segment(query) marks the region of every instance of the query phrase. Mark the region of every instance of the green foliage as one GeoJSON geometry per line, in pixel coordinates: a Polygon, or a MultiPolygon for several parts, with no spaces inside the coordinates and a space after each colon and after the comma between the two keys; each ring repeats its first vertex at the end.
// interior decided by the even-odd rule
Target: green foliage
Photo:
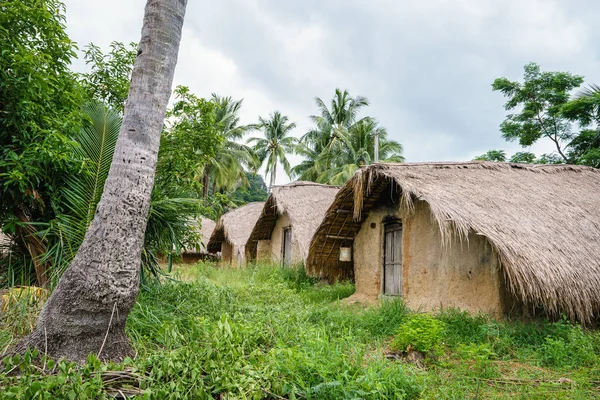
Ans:
{"type": "Polygon", "coordinates": [[[243,185],[237,188],[231,195],[231,201],[240,205],[258,201],[266,201],[268,197],[267,188],[265,183],[261,176],[255,173],[247,172],[246,177],[249,183],[247,187],[243,185]]]}
{"type": "Polygon", "coordinates": [[[247,170],[254,171],[260,166],[256,155],[250,147],[238,142],[247,134],[251,127],[239,125],[239,114],[242,104],[242,100],[235,101],[230,97],[223,97],[213,94],[211,100],[215,107],[217,128],[223,140],[223,144],[207,164],[204,173],[205,190],[204,195],[206,199],[208,192],[208,183],[212,180],[212,196],[216,194],[217,190],[228,191],[240,187],[247,187],[247,170]]]}
{"type": "Polygon", "coordinates": [[[409,314],[410,311],[403,301],[399,299],[382,299],[375,312],[367,312],[362,317],[361,325],[372,335],[376,337],[384,337],[391,336],[398,332],[399,327],[409,314]]]}
{"type": "MultiPolygon", "coordinates": [[[[185,248],[194,248],[200,241],[199,232],[193,227],[197,224],[196,220],[205,210],[200,199],[196,198],[194,193],[188,193],[180,189],[155,185],[152,194],[148,219],[145,235],[144,251],[157,256],[172,253],[179,256],[185,248]]],[[[151,257],[144,265],[149,267],[155,277],[158,266],[151,257]]]]}
{"type": "Polygon", "coordinates": [[[485,154],[474,158],[474,160],[490,161],[495,162],[504,162],[532,164],[561,164],[565,162],[559,155],[553,154],[543,154],[538,158],[534,153],[528,152],[517,152],[508,159],[504,150],[490,150],[485,154]]]}
{"type": "Polygon", "coordinates": [[[86,46],[84,53],[85,62],[90,66],[90,71],[79,75],[79,81],[90,100],[101,101],[122,114],[128,94],[132,70],[137,51],[137,44],[132,42],[128,47],[120,42],[112,42],[110,45],[110,53],[104,54],[100,48],[92,43],[86,46]]]}
{"type": "Polygon", "coordinates": [[[552,366],[569,367],[574,368],[582,366],[593,366],[597,361],[598,354],[597,353],[600,348],[600,337],[595,340],[590,340],[589,335],[585,334],[580,326],[571,327],[566,321],[555,323],[557,329],[552,333],[544,338],[544,342],[541,347],[542,365],[552,366]]]}
{"type": "Polygon", "coordinates": [[[88,227],[94,217],[97,204],[100,200],[112,161],[115,146],[118,138],[122,120],[120,114],[98,102],[93,102],[83,106],[83,112],[88,118],[81,130],[73,136],[74,145],[72,151],[74,156],[83,161],[83,165],[80,171],[65,177],[61,184],[61,206],[63,211],[47,224],[47,228],[40,232],[49,243],[46,252],[40,256],[40,261],[52,265],[50,272],[52,282],[57,283],[60,276],[73,259],[83,240],[88,227]]]}
{"type": "Polygon", "coordinates": [[[523,152],[514,155],[510,162],[539,163],[569,163],[600,167],[600,87],[593,84],[582,90],[573,99],[569,94],[583,83],[583,77],[564,72],[542,72],[536,63],[526,64],[523,83],[511,81],[506,78],[497,78],[492,85],[493,90],[502,92],[508,100],[504,108],[508,111],[519,108],[519,113],[509,114],[499,127],[504,137],[508,141],[518,140],[523,147],[530,146],[542,138],[546,138],[552,141],[556,147],[558,154],[546,154],[537,159],[531,153],[523,152]],[[579,133],[573,131],[573,123],[577,123],[581,129],[579,133]]]}
{"type": "Polygon", "coordinates": [[[511,157],[509,161],[512,163],[533,163],[536,161],[536,157],[534,153],[528,152],[518,152],[511,156],[511,157]]]}
{"type": "MultiPolygon", "coordinates": [[[[4,373],[0,370],[0,390],[26,398],[37,393],[39,398],[64,398],[71,392],[77,398],[106,398],[121,391],[125,395],[151,399],[176,398],[348,398],[386,399],[391,398],[475,398],[477,392],[480,398],[593,398],[600,365],[600,336],[597,331],[587,331],[567,322],[499,322],[486,315],[473,315],[450,308],[435,316],[412,315],[401,300],[384,301],[381,305],[368,308],[340,304],[337,300],[352,294],[352,284],[323,285],[305,276],[300,270],[264,265],[241,269],[215,268],[207,263],[177,269],[189,282],[174,282],[144,287],[128,321],[127,330],[138,356],[135,360],[127,359],[121,364],[101,364],[92,356],[84,366],[43,359],[39,354],[4,360],[4,373]],[[392,335],[408,326],[411,332],[423,328],[428,339],[423,347],[430,348],[441,336],[444,349],[436,363],[425,369],[384,357],[392,335]],[[559,384],[559,378],[570,378],[575,384],[559,384]]],[[[0,349],[15,340],[14,332],[0,326],[0,349]]]]}
{"type": "Polygon", "coordinates": [[[441,346],[443,338],[444,323],[440,321],[432,316],[424,314],[415,314],[408,317],[400,326],[391,346],[395,350],[406,351],[410,349],[422,352],[428,355],[437,354],[441,351],[441,346]]]}
{"type": "MultiPolygon", "coordinates": [[[[63,4],[57,0],[3,0],[0,16],[0,113],[2,120],[0,127],[0,226],[24,245],[30,239],[30,231],[24,231],[23,224],[33,221],[48,221],[53,218],[56,206],[60,179],[79,168],[79,160],[72,158],[70,134],[77,131],[80,120],[80,104],[83,97],[74,75],[69,70],[69,65],[75,54],[75,47],[65,32],[63,4]]],[[[41,244],[35,244],[36,248],[41,250],[41,244]]]]}
{"type": "Polygon", "coordinates": [[[496,355],[488,344],[484,343],[480,344],[475,344],[472,343],[468,344],[460,344],[457,349],[456,353],[464,360],[474,360],[477,362],[484,362],[494,358],[496,355]]]}
{"type": "Polygon", "coordinates": [[[375,159],[374,148],[374,136],[379,136],[379,162],[404,162],[402,145],[387,138],[387,131],[382,127],[378,126],[376,120],[370,117],[358,118],[359,111],[369,104],[367,99],[361,96],[351,97],[348,92],[336,89],[330,108],[319,98],[314,99],[321,115],[310,116],[316,126],[303,136],[297,148],[298,153],[306,159],[292,169],[293,174],[301,180],[307,180],[340,185],[349,179],[358,168],[373,163],[375,159]]]}
{"type": "MultiPolygon", "coordinates": [[[[122,121],[120,114],[101,102],[97,101],[83,106],[84,113],[88,118],[80,132],[72,137],[74,145],[72,149],[73,156],[83,161],[80,171],[73,173],[60,182],[62,189],[60,193],[61,211],[49,223],[38,223],[40,231],[37,235],[46,242],[46,250],[38,256],[38,261],[50,266],[49,273],[53,286],[73,259],[95,214],[96,207],[101,197],[111,164],[122,121]]],[[[168,187],[164,181],[157,181],[152,194],[143,253],[143,267],[155,278],[159,276],[158,256],[173,251],[179,255],[184,247],[193,247],[199,240],[198,233],[194,226],[194,219],[205,210],[196,193],[187,192],[172,185],[168,187]]],[[[143,277],[150,277],[146,272],[143,277]]],[[[25,269],[33,267],[28,264],[25,269]]]]}
{"type": "Polygon", "coordinates": [[[569,143],[569,155],[570,159],[575,160],[579,164],[600,168],[600,129],[596,128],[596,130],[584,130],[569,143]]]}
{"type": "Polygon", "coordinates": [[[523,83],[501,78],[496,79],[492,85],[493,91],[500,91],[508,100],[505,105],[505,109],[509,111],[519,107],[521,112],[508,115],[500,127],[504,139],[512,141],[517,139],[522,146],[530,146],[542,137],[550,139],[555,145],[559,154],[563,157],[564,161],[568,160],[563,150],[566,143],[571,140],[573,136],[569,122],[562,114],[562,107],[568,102],[570,91],[580,86],[583,82],[583,77],[564,72],[542,72],[538,64],[530,63],[525,66],[524,79],[523,83]]]}
{"type": "Polygon", "coordinates": [[[196,96],[185,86],[178,86],[174,92],[176,100],[171,109],[167,111],[168,125],[161,137],[161,142],[157,168],[156,181],[160,187],[174,187],[188,191],[202,192],[202,176],[205,164],[214,156],[223,143],[223,139],[216,128],[215,105],[211,102],[196,96]]]}
{"type": "Polygon", "coordinates": [[[482,155],[474,158],[474,160],[488,161],[497,162],[505,162],[506,160],[506,154],[504,150],[489,150],[489,151],[482,155]]]}
{"type": "Polygon", "coordinates": [[[270,174],[270,186],[275,185],[276,169],[278,164],[281,163],[287,175],[291,176],[291,167],[287,158],[287,154],[292,154],[296,152],[297,139],[289,135],[296,126],[293,122],[289,123],[289,117],[282,115],[279,111],[275,111],[268,119],[259,118],[259,123],[252,128],[260,130],[264,133],[265,138],[250,138],[247,143],[254,143],[253,149],[261,166],[266,160],[266,170],[265,177],[270,174]]]}
{"type": "Polygon", "coordinates": [[[596,332],[585,332],[580,326],[571,324],[565,319],[555,322],[536,321],[527,323],[523,322],[514,322],[510,324],[502,324],[484,315],[473,316],[467,313],[452,309],[447,309],[439,317],[445,324],[445,344],[451,348],[456,348],[466,343],[474,345],[487,345],[498,358],[510,358],[515,357],[523,361],[535,359],[539,365],[560,367],[568,369],[590,366],[597,362],[600,351],[600,334],[596,332]]]}

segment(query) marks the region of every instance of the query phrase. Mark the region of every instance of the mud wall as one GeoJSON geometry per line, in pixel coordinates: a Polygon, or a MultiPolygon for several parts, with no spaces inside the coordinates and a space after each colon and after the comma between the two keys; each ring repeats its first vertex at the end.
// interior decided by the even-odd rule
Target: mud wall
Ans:
{"type": "MultiPolygon", "coordinates": [[[[271,236],[271,260],[275,262],[280,262],[282,259],[282,252],[283,232],[284,228],[291,226],[291,221],[287,213],[280,215],[277,220],[271,236]]],[[[292,225],[292,241],[291,250],[292,248],[291,260],[292,264],[299,263],[303,261],[301,253],[300,254],[299,244],[295,236],[294,229],[292,225]]]]}
{"type": "Polygon", "coordinates": [[[261,240],[257,241],[257,249],[256,260],[259,262],[266,262],[271,261],[272,257],[271,250],[271,240],[261,240]]]}
{"type": "Polygon", "coordinates": [[[221,262],[224,263],[231,264],[232,260],[233,248],[233,246],[229,243],[225,241],[221,243],[221,262]]]}
{"type": "Polygon", "coordinates": [[[460,241],[456,235],[452,235],[449,244],[444,247],[438,225],[432,218],[428,204],[424,202],[417,202],[415,206],[415,211],[410,215],[403,209],[382,209],[372,210],[355,238],[353,252],[357,295],[368,297],[378,297],[382,292],[381,286],[383,269],[383,239],[384,219],[390,217],[400,218],[403,224],[402,297],[410,308],[429,311],[442,307],[456,307],[470,311],[483,311],[498,316],[505,312],[506,293],[499,262],[487,240],[482,236],[470,234],[466,240],[460,241]]]}

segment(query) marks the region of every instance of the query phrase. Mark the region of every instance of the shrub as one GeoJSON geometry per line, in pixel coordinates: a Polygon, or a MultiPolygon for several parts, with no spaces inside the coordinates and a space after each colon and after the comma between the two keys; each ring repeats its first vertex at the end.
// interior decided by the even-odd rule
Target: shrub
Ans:
{"type": "Polygon", "coordinates": [[[402,351],[406,351],[410,349],[419,351],[431,355],[440,352],[443,338],[444,327],[444,323],[429,315],[423,314],[413,314],[406,321],[401,324],[395,337],[391,345],[394,350],[402,351]]]}

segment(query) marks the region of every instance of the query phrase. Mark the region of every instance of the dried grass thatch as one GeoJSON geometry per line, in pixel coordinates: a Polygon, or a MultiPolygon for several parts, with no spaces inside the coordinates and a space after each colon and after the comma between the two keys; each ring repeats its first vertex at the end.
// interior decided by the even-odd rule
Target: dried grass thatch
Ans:
{"type": "Polygon", "coordinates": [[[199,230],[200,238],[199,249],[185,249],[183,253],[189,255],[193,254],[197,254],[201,255],[208,254],[207,246],[210,238],[217,224],[212,220],[201,215],[200,220],[200,225],[199,230]]]}
{"type": "Polygon", "coordinates": [[[261,214],[265,202],[253,202],[232,210],[222,215],[213,231],[207,246],[208,253],[216,253],[221,251],[221,243],[225,241],[236,247],[244,247],[256,222],[261,214]]]}
{"type": "Polygon", "coordinates": [[[246,255],[249,260],[256,259],[257,251],[257,241],[262,240],[269,240],[279,215],[288,214],[292,227],[292,242],[298,243],[303,260],[306,260],[311,239],[337,194],[339,187],[310,182],[299,181],[285,185],[273,187],[271,194],[265,204],[260,217],[253,229],[246,245],[246,255]]]}
{"type": "Polygon", "coordinates": [[[551,314],[564,313],[584,323],[600,316],[600,170],[585,167],[565,165],[533,165],[481,162],[453,163],[378,164],[362,169],[341,189],[311,243],[307,266],[308,273],[335,279],[352,277],[353,263],[342,263],[337,260],[341,237],[353,238],[371,209],[386,189],[399,193],[399,199],[410,210],[415,201],[422,200],[429,204],[433,218],[438,224],[446,245],[455,237],[465,240],[469,232],[485,236],[500,258],[508,289],[526,304],[541,306],[551,314]]]}
{"type": "Polygon", "coordinates": [[[8,252],[8,248],[10,245],[10,238],[2,233],[1,231],[0,234],[0,255],[6,254],[8,252]]]}

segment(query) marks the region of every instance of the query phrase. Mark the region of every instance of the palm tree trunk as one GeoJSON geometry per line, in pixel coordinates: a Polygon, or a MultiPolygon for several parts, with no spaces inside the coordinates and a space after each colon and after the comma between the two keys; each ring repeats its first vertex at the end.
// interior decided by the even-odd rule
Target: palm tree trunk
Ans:
{"type": "Polygon", "coordinates": [[[276,161],[274,161],[271,173],[270,188],[271,188],[275,185],[276,173],[277,159],[274,160],[276,161]]]}
{"type": "Polygon", "coordinates": [[[211,190],[212,197],[213,196],[216,194],[217,189],[217,185],[216,178],[213,182],[211,190]]]}
{"type": "Polygon", "coordinates": [[[147,0],[141,39],[133,73],[122,125],[110,170],[96,213],[79,250],[40,314],[35,331],[18,344],[14,351],[21,352],[27,348],[34,347],[54,357],[84,362],[90,353],[96,353],[101,360],[119,360],[132,353],[130,344],[124,330],[127,317],[135,303],[139,287],[141,254],[155,172],[161,130],[173,80],[187,0],[147,0]]]}
{"type": "Polygon", "coordinates": [[[45,240],[40,237],[35,226],[31,224],[30,214],[25,206],[14,207],[14,214],[23,225],[17,227],[17,239],[30,255],[34,266],[36,277],[36,282],[38,286],[47,287],[49,282],[48,269],[48,264],[40,262],[39,257],[46,252],[46,245],[45,240]]]}

